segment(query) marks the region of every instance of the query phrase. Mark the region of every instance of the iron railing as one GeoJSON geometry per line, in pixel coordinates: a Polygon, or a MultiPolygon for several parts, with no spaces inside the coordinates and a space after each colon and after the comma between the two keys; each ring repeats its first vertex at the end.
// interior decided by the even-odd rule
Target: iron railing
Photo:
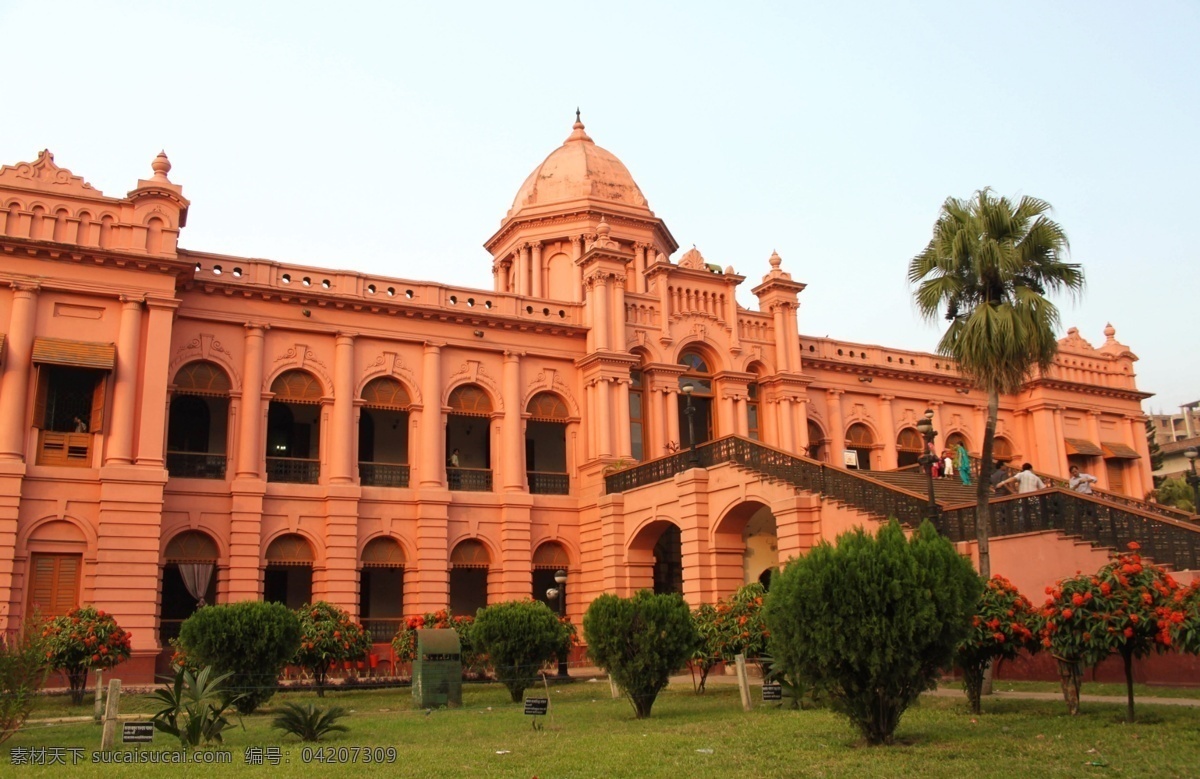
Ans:
{"type": "Polygon", "coordinates": [[[226,467],[227,457],[221,454],[167,451],[166,456],[167,469],[170,477],[224,480],[226,476],[226,467]]]}
{"type": "Polygon", "coordinates": [[[530,494],[568,495],[570,491],[570,482],[568,473],[527,471],[530,494]]]}
{"type": "MultiPolygon", "coordinates": [[[[1080,537],[1094,544],[1123,551],[1131,541],[1141,545],[1141,552],[1161,564],[1168,564],[1180,570],[1197,568],[1200,564],[1200,528],[1194,524],[1111,503],[1095,496],[1082,495],[1060,487],[1052,487],[1035,493],[995,498],[989,501],[989,536],[996,537],[1032,532],[1055,531],[1080,537]]],[[[937,523],[939,531],[953,541],[972,541],[976,539],[976,505],[946,509],[937,523]]]]}
{"type": "Polygon", "coordinates": [[[363,629],[369,631],[372,643],[389,643],[406,621],[402,618],[376,618],[364,617],[361,622],[363,629]]]}
{"type": "Polygon", "coordinates": [[[458,468],[449,467],[446,469],[448,488],[453,491],[477,491],[488,492],[492,491],[492,471],[488,469],[458,468]]]}
{"type": "Polygon", "coordinates": [[[268,482],[279,482],[315,484],[319,483],[320,469],[320,462],[315,459],[268,457],[266,459],[267,478],[268,482]]]}
{"type": "MultiPolygon", "coordinates": [[[[1092,543],[1123,550],[1131,540],[1140,543],[1142,554],[1181,570],[1200,567],[1200,525],[1143,509],[1146,504],[1119,505],[1107,495],[1086,496],[1058,486],[1031,494],[991,499],[990,537],[1051,530],[1081,537],[1092,543]]],[[[893,517],[912,527],[928,515],[928,497],[843,469],[775,450],[753,441],[731,436],[605,476],[607,493],[621,492],[668,479],[690,467],[708,467],[729,461],[800,488],[883,517],[893,517]]],[[[974,504],[944,509],[935,523],[940,532],[954,542],[976,540],[974,504]]]]}
{"type": "MultiPolygon", "coordinates": [[[[1180,509],[1130,497],[1122,494],[1099,488],[1092,484],[1092,494],[1096,497],[1137,511],[1154,514],[1172,519],[1188,522],[1195,522],[1200,515],[1191,514],[1180,509]]],[[[1069,480],[1035,471],[1036,475],[1049,486],[1058,487],[1069,490],[1069,480]]],[[[1006,478],[1018,474],[1020,470],[1008,465],[1002,465],[1001,469],[1006,473],[1006,478]]]]}
{"type": "Polygon", "coordinates": [[[409,487],[410,479],[410,466],[406,464],[400,464],[360,461],[358,465],[360,482],[364,486],[398,487],[403,488],[409,487]]]}

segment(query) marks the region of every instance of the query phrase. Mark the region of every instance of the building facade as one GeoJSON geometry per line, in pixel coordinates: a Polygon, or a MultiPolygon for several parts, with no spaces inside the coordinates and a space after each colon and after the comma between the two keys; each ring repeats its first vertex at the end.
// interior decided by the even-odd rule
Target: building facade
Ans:
{"type": "MultiPolygon", "coordinates": [[[[47,615],[94,602],[132,632],[135,652],[127,677],[148,676],[166,641],[198,603],[267,598],[294,605],[320,598],[350,610],[386,641],[401,616],[448,606],[460,613],[500,600],[544,596],[558,569],[567,570],[566,611],[577,619],[596,594],[652,587],[682,591],[692,604],[721,597],[821,540],[876,518],[731,465],[696,468],[624,494],[605,491],[606,474],[734,435],[780,452],[875,472],[913,464],[924,446],[915,426],[929,408],[941,447],[961,444],[978,456],[987,402],[939,355],[803,336],[797,311],[805,288],[772,253],[753,291],[758,309],[741,308],[734,294],[746,278],[689,250],[673,261],[678,244],[622,164],[576,122],[565,142],[531,173],[486,247],[493,257],[494,289],[486,290],[213,254],[178,246],[190,205],[162,153],[126,197],[105,196],[44,152],[34,161],[0,168],[0,625],[13,626],[34,608],[47,615]]],[[[1058,476],[1079,462],[1110,491],[1140,498],[1151,486],[1143,415],[1130,352],[1108,327],[1098,348],[1069,330],[1052,368],[1001,402],[996,454],[1058,476]]],[[[1030,578],[1073,574],[1077,559],[1059,555],[1030,578]]],[[[1057,555],[1013,548],[1012,567],[1057,555]]]]}

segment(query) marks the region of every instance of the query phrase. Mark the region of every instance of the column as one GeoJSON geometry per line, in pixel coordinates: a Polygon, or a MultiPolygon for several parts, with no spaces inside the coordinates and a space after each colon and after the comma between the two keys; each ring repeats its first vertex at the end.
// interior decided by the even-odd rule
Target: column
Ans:
{"type": "MultiPolygon", "coordinates": [[[[667,442],[672,443],[679,447],[681,443],[679,420],[679,393],[677,388],[668,388],[663,390],[666,402],[667,442]]],[[[663,454],[668,454],[667,448],[664,443],[663,454]]]]}
{"type": "Polygon", "coordinates": [[[740,352],[740,337],[738,317],[738,305],[736,299],[736,286],[730,284],[727,290],[727,306],[728,310],[725,316],[730,330],[730,346],[731,352],[736,353],[740,352]]]}
{"type": "Polygon", "coordinates": [[[532,245],[532,252],[530,269],[531,277],[531,293],[534,298],[544,298],[542,284],[543,271],[542,264],[542,246],[541,242],[534,242],[532,245]]]}
{"type": "Polygon", "coordinates": [[[589,382],[584,385],[587,427],[586,446],[586,457],[589,461],[598,457],[598,419],[596,413],[596,395],[595,382],[589,382]]]}
{"type": "Polygon", "coordinates": [[[238,459],[235,472],[238,478],[259,478],[261,472],[259,466],[265,456],[262,441],[262,401],[264,326],[256,324],[247,324],[245,328],[243,378],[241,405],[241,416],[238,445],[238,459]]]}
{"type": "Polygon", "coordinates": [[[1052,468],[1049,472],[1053,475],[1066,475],[1069,471],[1065,449],[1063,414],[1062,406],[1054,409],[1053,419],[1054,423],[1054,458],[1052,468]]]}
{"type": "Polygon", "coordinates": [[[719,411],[714,429],[714,438],[718,438],[726,435],[735,434],[738,429],[735,402],[733,396],[727,392],[721,391],[719,411]]]}
{"type": "Polygon", "coordinates": [[[646,251],[647,245],[643,243],[636,243],[635,248],[634,271],[634,292],[643,293],[646,291],[646,280],[645,276],[646,262],[646,251]]]}
{"type": "Polygon", "coordinates": [[[898,466],[898,458],[896,446],[896,438],[897,432],[895,428],[894,413],[892,402],[895,397],[888,395],[880,395],[879,400],[881,427],[881,434],[883,438],[883,469],[890,469],[898,466]]]}
{"type": "Polygon", "coordinates": [[[795,440],[793,426],[794,418],[791,408],[792,403],[790,398],[781,396],[778,400],[778,414],[781,424],[781,440],[780,444],[781,448],[790,453],[795,453],[795,440]]]}
{"type": "Polygon", "coordinates": [[[650,406],[650,414],[644,427],[645,443],[645,453],[646,459],[653,459],[665,453],[664,443],[667,439],[667,431],[664,393],[648,386],[644,394],[649,400],[650,406]]]}
{"type": "MultiPolygon", "coordinates": [[[[748,399],[744,397],[736,397],[732,399],[734,417],[736,421],[735,433],[740,436],[744,437],[748,437],[748,399]]],[[[760,418],[760,437],[762,428],[760,418]]],[[[761,413],[761,400],[760,402],[760,415],[761,413]]]]}
{"type": "Polygon", "coordinates": [[[441,401],[440,345],[426,342],[423,359],[423,373],[421,381],[423,406],[421,414],[421,433],[422,447],[418,466],[420,487],[435,489],[444,487],[445,437],[441,401]]]}
{"type": "Polygon", "coordinates": [[[1145,432],[1145,417],[1127,417],[1131,447],[1142,457],[1134,462],[1134,470],[1130,475],[1134,483],[1127,487],[1127,493],[1133,497],[1141,499],[1153,488],[1153,480],[1150,459],[1149,446],[1145,432]]]}
{"type": "Polygon", "coordinates": [[[609,281],[608,277],[602,273],[593,277],[594,281],[593,292],[595,304],[594,309],[593,330],[595,334],[594,345],[595,351],[608,350],[610,342],[609,305],[608,287],[609,281]]]}
{"type": "Polygon", "coordinates": [[[829,427],[828,434],[830,438],[830,449],[829,462],[838,467],[843,467],[843,453],[845,449],[845,430],[843,424],[843,417],[841,405],[842,390],[827,390],[827,402],[829,417],[829,427]]]}
{"type": "Polygon", "coordinates": [[[660,339],[665,343],[670,343],[670,333],[669,324],[671,311],[669,293],[669,277],[665,272],[660,275],[660,280],[658,285],[660,312],[659,310],[660,330],[660,339]]]}
{"type": "Polygon", "coordinates": [[[807,400],[798,400],[795,405],[796,425],[796,434],[798,450],[803,456],[809,456],[808,448],[810,444],[808,433],[807,418],[807,400]]]}
{"type": "MultiPolygon", "coordinates": [[[[615,408],[617,455],[622,458],[632,458],[632,451],[629,412],[630,379],[617,379],[615,383],[617,396],[615,408]]],[[[643,421],[643,436],[645,426],[643,421]]]]}
{"type": "Polygon", "coordinates": [[[613,291],[612,320],[612,331],[609,343],[612,350],[626,352],[626,326],[625,283],[623,277],[615,276],[612,287],[613,291]]]}
{"type": "MultiPolygon", "coordinates": [[[[0,385],[0,460],[12,460],[19,461],[23,458],[29,425],[25,419],[36,317],[38,286],[13,283],[13,301],[5,347],[6,351],[0,385]]],[[[43,420],[33,420],[40,426],[43,420]]]]}
{"type": "Polygon", "coordinates": [[[515,288],[518,295],[529,296],[529,275],[530,253],[528,244],[524,244],[519,247],[518,260],[516,270],[516,275],[515,288]]]}
{"type": "Polygon", "coordinates": [[[139,365],[142,306],[141,300],[122,296],[122,308],[116,353],[116,363],[111,424],[105,464],[128,464],[132,462],[132,450],[139,365]]]}
{"type": "Polygon", "coordinates": [[[801,348],[798,333],[798,304],[786,304],[785,309],[785,327],[787,331],[787,347],[790,369],[796,372],[800,372],[802,368],[801,348]]]}
{"type": "Polygon", "coordinates": [[[602,457],[613,455],[611,420],[611,396],[608,378],[600,377],[595,384],[595,397],[598,433],[598,455],[602,457]]]}
{"type": "Polygon", "coordinates": [[[502,483],[505,492],[522,492],[526,490],[527,481],[526,466],[522,444],[522,408],[520,404],[520,356],[513,352],[505,352],[503,359],[502,385],[505,402],[505,409],[502,421],[502,483]]]}
{"type": "MultiPolygon", "coordinates": [[[[574,266],[578,268],[578,262],[582,256],[582,237],[578,235],[571,237],[570,241],[572,249],[572,261],[574,266]]],[[[574,291],[573,300],[580,303],[583,299],[583,286],[581,277],[577,277],[577,281],[574,285],[574,291]]]]}
{"type": "MultiPolygon", "coordinates": [[[[1099,445],[1100,439],[1099,419],[1102,412],[1094,411],[1088,411],[1088,432],[1089,440],[1099,445]]],[[[1109,489],[1108,473],[1103,459],[1100,459],[1098,467],[1093,466],[1086,471],[1097,478],[1097,486],[1103,489],[1109,489]]],[[[1144,440],[1145,436],[1140,437],[1144,440]]],[[[1139,439],[1134,438],[1135,442],[1139,439]]]]}
{"type": "Polygon", "coordinates": [[[331,483],[351,483],[355,482],[357,432],[354,425],[354,350],[355,335],[347,333],[338,333],[335,339],[334,382],[331,440],[331,483]]]}
{"type": "Polygon", "coordinates": [[[143,361],[144,369],[141,381],[142,396],[140,412],[136,460],[137,464],[160,468],[165,466],[164,452],[167,412],[167,393],[171,335],[175,309],[180,305],[178,300],[147,299],[149,321],[147,331],[147,343],[143,361]]]}
{"type": "Polygon", "coordinates": [[[776,344],[777,371],[791,371],[790,358],[790,351],[787,346],[788,332],[785,322],[784,307],[780,304],[775,304],[772,309],[776,344]]]}

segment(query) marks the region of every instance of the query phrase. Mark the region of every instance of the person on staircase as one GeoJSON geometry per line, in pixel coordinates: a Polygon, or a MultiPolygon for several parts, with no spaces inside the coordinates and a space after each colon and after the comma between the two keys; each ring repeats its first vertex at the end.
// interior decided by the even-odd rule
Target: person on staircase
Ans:
{"type": "Polygon", "coordinates": [[[1068,483],[1069,488],[1075,492],[1089,495],[1093,494],[1092,485],[1098,481],[1097,478],[1089,474],[1083,473],[1078,465],[1072,465],[1069,470],[1070,476],[1068,483]]]}
{"type": "Polygon", "coordinates": [[[956,465],[960,479],[963,485],[967,486],[971,486],[971,465],[970,456],[964,445],[960,442],[957,446],[956,451],[956,465]]]}

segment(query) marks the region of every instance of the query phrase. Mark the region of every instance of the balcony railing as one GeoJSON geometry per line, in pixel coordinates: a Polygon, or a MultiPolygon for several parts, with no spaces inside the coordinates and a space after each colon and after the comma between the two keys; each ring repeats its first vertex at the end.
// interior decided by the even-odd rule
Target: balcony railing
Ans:
{"type": "Polygon", "coordinates": [[[37,461],[39,465],[51,465],[81,467],[89,467],[91,463],[91,446],[93,439],[93,433],[73,433],[39,430],[39,447],[37,461]]]}
{"type": "Polygon", "coordinates": [[[168,451],[166,457],[169,476],[180,478],[191,478],[223,480],[226,476],[226,465],[227,459],[225,455],[219,454],[168,451]]]}
{"type": "Polygon", "coordinates": [[[569,475],[565,473],[528,471],[529,492],[533,494],[566,495],[570,493],[570,482],[569,475]]]}
{"type": "Polygon", "coordinates": [[[279,482],[313,484],[319,483],[320,469],[319,461],[315,459],[266,457],[267,478],[268,482],[279,482]]]}
{"type": "Polygon", "coordinates": [[[389,643],[406,621],[402,618],[379,618],[363,617],[361,623],[364,629],[370,632],[372,643],[389,643]]]}
{"type": "Polygon", "coordinates": [[[472,491],[487,492],[492,491],[492,471],[487,469],[459,468],[447,467],[447,481],[449,489],[455,491],[472,491]]]}
{"type": "Polygon", "coordinates": [[[397,487],[405,488],[409,486],[410,478],[410,466],[406,464],[385,463],[377,462],[359,462],[359,474],[361,485],[366,486],[397,487]]]}

